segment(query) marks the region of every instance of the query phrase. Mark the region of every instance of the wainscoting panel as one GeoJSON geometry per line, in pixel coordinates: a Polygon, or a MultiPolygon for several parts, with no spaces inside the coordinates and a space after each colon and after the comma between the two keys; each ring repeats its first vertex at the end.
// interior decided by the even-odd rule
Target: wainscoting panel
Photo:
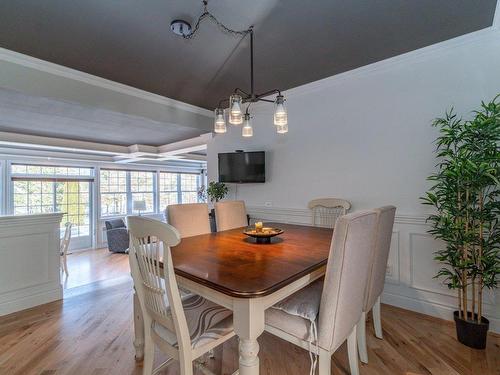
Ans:
{"type": "MultiPolygon", "coordinates": [[[[445,246],[427,233],[429,228],[423,216],[401,215],[397,213],[396,215],[387,269],[385,289],[382,298],[383,302],[389,304],[449,320],[453,318],[452,312],[456,309],[456,293],[447,289],[440,280],[433,278],[440,267],[439,263],[434,260],[434,253],[445,246]]],[[[257,220],[303,224],[310,225],[312,218],[308,209],[296,209],[269,207],[260,207],[251,206],[246,208],[253,221],[257,220]]],[[[500,299],[499,292],[485,291],[484,302],[484,314],[490,321],[490,330],[500,334],[500,305],[495,302],[500,299]]]]}
{"type": "Polygon", "coordinates": [[[56,300],[62,298],[62,288],[60,282],[60,257],[59,224],[62,217],[62,213],[47,214],[20,216],[4,216],[0,217],[0,265],[0,316],[56,300]]]}

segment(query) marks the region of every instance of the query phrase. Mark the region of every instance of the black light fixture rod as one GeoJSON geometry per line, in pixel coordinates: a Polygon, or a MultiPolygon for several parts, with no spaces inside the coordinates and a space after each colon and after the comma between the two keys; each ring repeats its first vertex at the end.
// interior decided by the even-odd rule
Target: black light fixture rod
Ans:
{"type": "Polygon", "coordinates": [[[255,96],[254,85],[254,63],[253,36],[254,38],[253,30],[253,26],[249,27],[250,33],[250,52],[251,56],[250,63],[250,70],[251,78],[250,76],[251,82],[251,96],[253,100],[255,96]]]}

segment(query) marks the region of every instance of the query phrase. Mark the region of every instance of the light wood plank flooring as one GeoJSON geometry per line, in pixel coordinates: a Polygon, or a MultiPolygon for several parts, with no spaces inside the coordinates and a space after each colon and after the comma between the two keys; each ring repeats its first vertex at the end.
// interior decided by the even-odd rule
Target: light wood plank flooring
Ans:
{"type": "MultiPolygon", "coordinates": [[[[70,257],[70,265],[89,261],[98,277],[89,284],[76,288],[68,289],[65,300],[56,302],[0,318],[0,375],[45,375],[68,374],[76,375],[141,374],[141,364],[134,361],[132,314],[132,284],[128,273],[127,256],[100,251],[88,254],[88,259],[81,253],[70,257]]],[[[455,338],[454,327],[451,323],[393,307],[382,305],[384,340],[375,339],[370,321],[368,327],[369,364],[360,366],[362,375],[412,374],[427,374],[500,375],[500,336],[490,335],[487,349],[483,351],[472,350],[458,343],[455,338]]],[[[261,375],[303,375],[309,373],[309,357],[305,351],[265,333],[260,339],[261,375]]],[[[207,360],[215,373],[230,374],[237,368],[237,340],[233,339],[216,351],[216,360],[207,360]]],[[[349,374],[345,344],[333,357],[333,374],[349,374]]],[[[178,375],[178,368],[175,364],[161,374],[178,375]]],[[[70,268],[70,277],[77,274],[70,268]]],[[[93,279],[81,276],[80,281],[93,279]]]]}

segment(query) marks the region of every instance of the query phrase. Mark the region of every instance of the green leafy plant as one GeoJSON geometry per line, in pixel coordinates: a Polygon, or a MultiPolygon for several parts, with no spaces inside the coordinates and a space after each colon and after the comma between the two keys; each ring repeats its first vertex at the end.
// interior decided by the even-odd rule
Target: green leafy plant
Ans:
{"type": "Polygon", "coordinates": [[[433,206],[437,212],[427,217],[433,228],[428,232],[446,243],[445,249],[437,251],[435,259],[443,264],[436,277],[442,279],[449,289],[457,289],[459,317],[480,323],[483,310],[483,288],[496,288],[500,271],[500,181],[500,111],[499,94],[489,103],[481,103],[481,109],[474,112],[473,120],[465,121],[457,117],[453,110],[446,113],[445,117],[436,119],[432,125],[439,129],[439,135],[436,141],[437,172],[427,178],[434,183],[423,199],[424,204],[433,206]]]}
{"type": "Polygon", "coordinates": [[[206,193],[208,196],[211,202],[215,201],[217,202],[222,199],[226,196],[228,192],[228,188],[224,183],[220,182],[216,182],[212,181],[213,182],[210,182],[206,191],[206,193]]]}

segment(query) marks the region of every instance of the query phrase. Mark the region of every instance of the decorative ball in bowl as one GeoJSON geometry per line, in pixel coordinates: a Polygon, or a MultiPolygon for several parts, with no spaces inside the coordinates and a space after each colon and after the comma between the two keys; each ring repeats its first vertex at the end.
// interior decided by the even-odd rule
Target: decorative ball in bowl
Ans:
{"type": "Polygon", "coordinates": [[[256,243],[261,244],[271,243],[271,238],[281,234],[284,232],[282,229],[269,227],[264,227],[258,223],[257,222],[255,227],[249,227],[242,232],[248,236],[256,239],[256,243]]]}

